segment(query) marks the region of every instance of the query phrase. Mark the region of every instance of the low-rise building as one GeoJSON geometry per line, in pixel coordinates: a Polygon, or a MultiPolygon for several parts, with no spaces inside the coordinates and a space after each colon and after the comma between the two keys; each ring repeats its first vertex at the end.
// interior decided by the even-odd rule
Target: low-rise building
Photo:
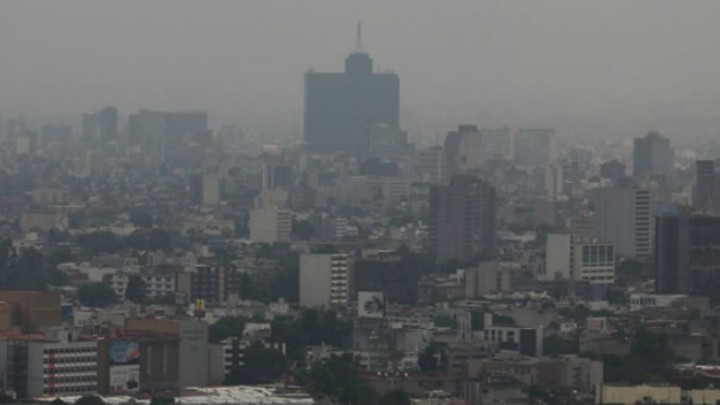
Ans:
{"type": "Polygon", "coordinates": [[[642,385],[632,386],[603,384],[599,384],[596,389],[595,400],[595,404],[632,405],[639,403],[653,403],[676,404],[681,404],[682,394],[682,390],[679,386],[661,385],[642,385]]]}

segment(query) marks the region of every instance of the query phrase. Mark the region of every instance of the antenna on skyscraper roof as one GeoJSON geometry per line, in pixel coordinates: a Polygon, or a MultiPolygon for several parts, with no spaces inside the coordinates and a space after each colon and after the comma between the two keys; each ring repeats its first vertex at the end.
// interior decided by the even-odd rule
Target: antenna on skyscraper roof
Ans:
{"type": "Polygon", "coordinates": [[[362,22],[358,20],[357,24],[356,43],[355,47],[356,52],[361,52],[363,51],[362,46],[362,22]]]}

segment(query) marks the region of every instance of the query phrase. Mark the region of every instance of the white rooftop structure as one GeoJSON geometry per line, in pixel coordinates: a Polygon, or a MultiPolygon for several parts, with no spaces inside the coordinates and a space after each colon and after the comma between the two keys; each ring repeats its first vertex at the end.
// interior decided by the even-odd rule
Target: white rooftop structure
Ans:
{"type": "MultiPolygon", "coordinates": [[[[182,396],[175,399],[175,404],[196,405],[216,404],[231,405],[274,405],[278,404],[293,405],[311,405],[316,403],[310,395],[301,391],[293,391],[283,392],[271,387],[249,386],[229,386],[225,387],[194,387],[184,389],[182,396]]],[[[127,404],[144,405],[149,405],[150,400],[142,400],[127,396],[99,396],[107,405],[123,405],[127,404]]],[[[71,404],[78,400],[80,396],[68,396],[59,398],[69,404],[71,404]]],[[[41,402],[50,402],[56,398],[37,399],[41,402]]]]}
{"type": "Polygon", "coordinates": [[[199,405],[210,404],[245,405],[287,404],[310,405],[315,403],[311,396],[302,392],[279,392],[275,389],[266,387],[250,386],[231,386],[227,387],[189,388],[184,391],[190,393],[176,399],[176,404],[195,404],[199,405]]]}

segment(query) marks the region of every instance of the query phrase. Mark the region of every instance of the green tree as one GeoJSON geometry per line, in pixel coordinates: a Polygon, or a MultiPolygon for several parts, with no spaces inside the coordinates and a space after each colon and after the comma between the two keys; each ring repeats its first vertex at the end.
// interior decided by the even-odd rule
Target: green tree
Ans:
{"type": "Polygon", "coordinates": [[[293,220],[292,225],[291,235],[295,238],[301,240],[309,240],[313,237],[315,233],[315,229],[311,222],[307,220],[293,220]]]}
{"type": "Polygon", "coordinates": [[[136,210],[130,213],[130,220],[133,225],[138,228],[152,228],[154,223],[153,216],[149,213],[145,211],[141,210],[136,210]]]}
{"type": "Polygon", "coordinates": [[[86,257],[91,257],[101,253],[117,253],[122,250],[122,243],[115,234],[107,231],[97,232],[81,235],[77,238],[77,242],[82,248],[83,252],[86,257]]]}
{"type": "Polygon", "coordinates": [[[377,398],[375,393],[369,385],[359,375],[357,364],[350,354],[339,356],[333,356],[325,362],[313,365],[309,371],[302,369],[295,372],[296,381],[315,397],[320,398],[326,397],[342,404],[365,405],[377,404],[377,398]]]}
{"type": "Polygon", "coordinates": [[[448,315],[438,315],[434,320],[434,325],[437,327],[446,327],[453,328],[453,329],[457,327],[457,323],[455,319],[452,317],[448,315]]]}
{"type": "Polygon", "coordinates": [[[648,383],[658,383],[666,381],[670,376],[670,372],[666,366],[676,358],[669,346],[667,336],[663,334],[650,332],[644,329],[638,329],[633,336],[630,354],[622,357],[615,355],[603,355],[598,358],[604,362],[604,378],[606,382],[613,383],[639,384],[648,383]]]}
{"type": "Polygon", "coordinates": [[[537,399],[544,398],[547,394],[542,387],[541,387],[537,385],[532,385],[528,387],[528,394],[531,399],[537,399]]]}
{"type": "Polygon", "coordinates": [[[381,405],[411,405],[411,399],[408,393],[400,389],[399,389],[388,392],[381,397],[380,396],[378,404],[381,405]]]}
{"type": "Polygon", "coordinates": [[[105,405],[105,403],[102,398],[92,395],[85,395],[87,396],[83,396],[76,401],[74,405],[105,405]]]}
{"type": "Polygon", "coordinates": [[[434,342],[432,342],[421,352],[418,358],[418,365],[423,373],[434,373],[438,371],[439,367],[438,360],[439,350],[438,345],[434,342]]]}
{"type": "Polygon", "coordinates": [[[301,360],[304,356],[304,348],[309,345],[319,345],[323,343],[342,348],[349,348],[351,344],[352,328],[352,323],[344,319],[340,319],[335,311],[328,310],[305,309],[296,320],[277,318],[272,322],[272,335],[274,340],[286,342],[289,357],[295,360],[301,360]]]}
{"type": "Polygon", "coordinates": [[[33,248],[26,248],[22,249],[18,252],[13,246],[11,240],[5,240],[0,243],[0,283],[5,289],[42,290],[46,290],[49,284],[59,286],[68,284],[67,276],[62,272],[57,269],[57,264],[43,255],[41,252],[33,248]]]}
{"type": "Polygon", "coordinates": [[[147,285],[140,275],[131,275],[129,278],[128,283],[126,287],[125,296],[126,300],[130,301],[136,304],[144,304],[146,300],[146,291],[147,285]]]}
{"type": "Polygon", "coordinates": [[[543,354],[547,356],[555,356],[567,354],[576,354],[578,351],[578,342],[575,340],[565,339],[560,337],[556,335],[552,335],[545,338],[543,342],[543,354]]]}
{"type": "Polygon", "coordinates": [[[118,300],[114,291],[107,284],[100,282],[95,283],[88,283],[80,286],[77,293],[77,298],[83,306],[94,307],[103,307],[117,302],[118,300]]]}
{"type": "Polygon", "coordinates": [[[226,385],[269,383],[278,380],[286,370],[287,364],[285,357],[281,352],[275,349],[266,347],[260,342],[254,342],[244,350],[243,365],[231,371],[226,380],[226,385]]]}
{"type": "Polygon", "coordinates": [[[212,343],[217,343],[229,337],[235,336],[242,337],[245,326],[246,318],[239,316],[236,317],[224,317],[220,319],[213,324],[209,326],[209,341],[212,343]]]}
{"type": "Polygon", "coordinates": [[[175,403],[175,399],[173,397],[165,396],[152,396],[150,401],[150,405],[166,405],[173,404],[175,403]]]}
{"type": "Polygon", "coordinates": [[[148,301],[149,304],[164,305],[174,305],[176,302],[176,295],[173,293],[167,293],[160,296],[150,298],[148,301]]]}
{"type": "Polygon", "coordinates": [[[492,319],[493,325],[502,326],[513,326],[516,324],[515,323],[514,319],[510,316],[492,313],[492,319]]]}
{"type": "Polygon", "coordinates": [[[155,250],[169,251],[173,246],[173,234],[169,231],[162,229],[142,229],[144,230],[136,231],[125,239],[126,245],[133,249],[138,250],[157,251],[155,250]]]}
{"type": "Polygon", "coordinates": [[[644,264],[640,261],[633,259],[629,259],[627,260],[623,260],[618,263],[616,267],[616,273],[618,280],[626,282],[641,281],[643,278],[644,268],[644,264]]]}

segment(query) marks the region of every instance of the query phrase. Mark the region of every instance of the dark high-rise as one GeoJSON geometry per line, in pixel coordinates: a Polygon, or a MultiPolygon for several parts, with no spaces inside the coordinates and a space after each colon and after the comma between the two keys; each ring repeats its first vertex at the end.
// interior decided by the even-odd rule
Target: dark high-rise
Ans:
{"type": "Polygon", "coordinates": [[[457,175],[452,178],[449,185],[434,185],[430,191],[430,217],[429,222],[430,234],[429,241],[430,247],[439,262],[446,262],[452,260],[474,260],[482,257],[486,258],[494,255],[496,238],[496,197],[495,188],[486,182],[471,176],[457,175]]]}
{"type": "Polygon", "coordinates": [[[634,139],[633,154],[633,175],[637,178],[645,177],[649,175],[660,175],[668,177],[672,175],[674,163],[674,153],[670,145],[670,140],[662,136],[657,132],[651,131],[644,137],[634,139]]]}
{"type": "Polygon", "coordinates": [[[720,173],[717,172],[717,161],[713,160],[696,160],[696,180],[693,188],[692,203],[693,207],[699,211],[717,214],[720,210],[720,173]]]}
{"type": "Polygon", "coordinates": [[[118,110],[114,107],[106,107],[99,112],[97,121],[99,125],[100,137],[104,142],[117,140],[118,134],[118,110]]]}
{"type": "Polygon", "coordinates": [[[310,150],[320,152],[343,152],[355,155],[359,153],[364,144],[362,137],[372,126],[383,124],[393,129],[399,129],[399,77],[394,73],[373,73],[373,60],[366,53],[358,51],[349,55],[345,60],[345,72],[329,73],[307,72],[305,78],[304,134],[310,150]]]}
{"type": "Polygon", "coordinates": [[[626,169],[625,164],[617,160],[612,160],[602,164],[600,168],[600,174],[602,178],[608,179],[616,183],[624,178],[626,174],[626,169]]]}
{"type": "Polygon", "coordinates": [[[720,297],[720,217],[697,214],[682,213],[677,215],[666,215],[657,217],[655,229],[654,256],[654,262],[656,278],[656,289],[658,293],[672,293],[713,296],[720,297]]]}

